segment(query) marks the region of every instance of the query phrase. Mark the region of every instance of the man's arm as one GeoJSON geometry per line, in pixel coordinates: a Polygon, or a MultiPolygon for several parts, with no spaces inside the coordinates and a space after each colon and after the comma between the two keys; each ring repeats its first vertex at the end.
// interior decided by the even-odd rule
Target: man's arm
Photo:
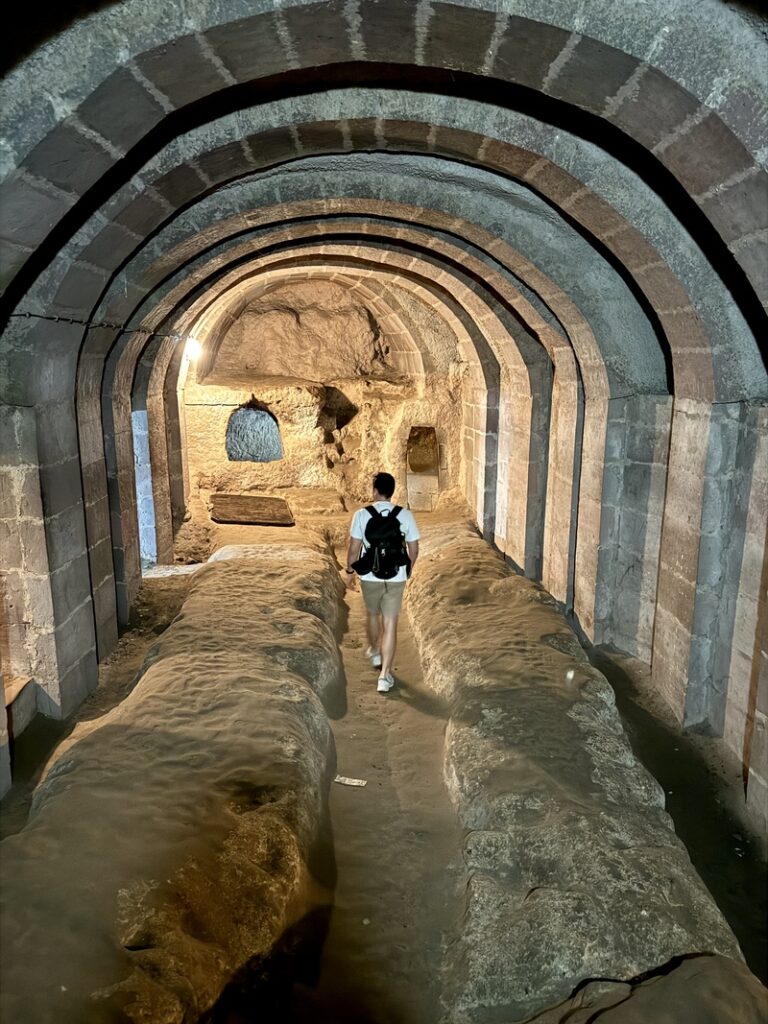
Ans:
{"type": "Polygon", "coordinates": [[[348,589],[354,589],[355,585],[356,575],[351,569],[352,564],[360,557],[362,546],[362,541],[356,538],[350,536],[347,552],[345,571],[343,574],[345,585],[348,589]]]}
{"type": "Polygon", "coordinates": [[[350,537],[347,551],[346,566],[347,570],[350,570],[353,563],[360,557],[362,546],[362,541],[353,537],[350,537]]]}
{"type": "Polygon", "coordinates": [[[409,557],[411,561],[411,571],[413,568],[417,560],[419,552],[419,540],[414,541],[407,541],[406,545],[409,557]]]}

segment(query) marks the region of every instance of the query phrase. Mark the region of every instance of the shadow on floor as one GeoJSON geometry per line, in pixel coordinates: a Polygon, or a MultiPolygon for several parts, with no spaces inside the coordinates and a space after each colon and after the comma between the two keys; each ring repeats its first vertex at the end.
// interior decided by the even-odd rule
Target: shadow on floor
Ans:
{"type": "Polygon", "coordinates": [[[696,869],[736,935],[750,969],[766,984],[768,980],[768,875],[757,837],[749,835],[729,805],[728,785],[704,759],[691,738],[661,721],[642,706],[637,685],[605,649],[593,648],[587,652],[593,665],[605,675],[615,692],[617,706],[633,751],[664,789],[667,809],[696,869]]]}
{"type": "Polygon", "coordinates": [[[2,800],[0,819],[0,839],[18,832],[26,826],[32,799],[32,795],[50,755],[58,744],[72,730],[72,723],[53,719],[37,714],[21,736],[14,739],[11,752],[12,762],[13,785],[2,800]]]}

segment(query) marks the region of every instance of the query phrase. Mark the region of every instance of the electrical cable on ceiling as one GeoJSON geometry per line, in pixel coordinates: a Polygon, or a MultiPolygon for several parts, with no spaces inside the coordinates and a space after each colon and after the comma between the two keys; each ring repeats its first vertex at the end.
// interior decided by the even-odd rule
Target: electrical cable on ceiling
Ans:
{"type": "Polygon", "coordinates": [[[125,334],[145,334],[149,337],[164,338],[180,341],[185,340],[183,334],[155,332],[145,328],[127,328],[122,324],[105,321],[86,321],[75,317],[41,314],[28,311],[11,314],[11,318],[36,319],[57,323],[83,326],[89,329],[108,329],[118,331],[125,334]]]}

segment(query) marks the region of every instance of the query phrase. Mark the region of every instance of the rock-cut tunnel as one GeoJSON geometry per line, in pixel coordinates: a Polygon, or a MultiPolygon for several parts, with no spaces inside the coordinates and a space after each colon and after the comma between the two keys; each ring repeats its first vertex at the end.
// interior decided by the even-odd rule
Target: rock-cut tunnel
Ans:
{"type": "Polygon", "coordinates": [[[93,0],[37,5],[7,25],[0,119],[0,676],[7,711],[0,722],[0,785],[7,814],[2,845],[3,1010],[17,1023],[282,1021],[377,1022],[764,1022],[764,929],[744,926],[765,904],[759,840],[768,823],[768,376],[766,369],[768,274],[768,19],[748,0],[200,0],[93,0]],[[395,476],[395,501],[417,515],[422,544],[401,617],[394,691],[379,697],[365,650],[362,597],[342,585],[348,523],[380,470],[395,476]],[[696,842],[725,820],[698,783],[706,776],[727,783],[735,823],[719,856],[744,892],[740,911],[722,900],[696,842]],[[670,776],[661,746],[694,765],[670,776]]]}

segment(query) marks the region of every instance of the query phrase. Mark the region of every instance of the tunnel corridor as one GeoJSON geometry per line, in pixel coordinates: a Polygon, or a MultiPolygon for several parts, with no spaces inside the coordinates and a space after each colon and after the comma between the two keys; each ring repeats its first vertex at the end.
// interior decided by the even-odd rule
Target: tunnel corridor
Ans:
{"type": "MultiPolygon", "coordinates": [[[[663,732],[718,762],[758,861],[768,847],[768,321],[768,18],[747,0],[247,0],[97,0],[39,5],[7,30],[0,114],[0,676],[7,711],[0,721],[0,791],[9,820],[2,844],[4,997],[13,1020],[237,1023],[256,1014],[368,1024],[620,1021],[629,1000],[639,1022],[695,997],[699,1021],[747,1024],[767,1013],[758,960],[766,936],[701,861],[658,752],[663,732]],[[342,593],[345,537],[379,470],[395,476],[395,499],[423,525],[423,557],[408,584],[396,691],[386,700],[365,679],[360,595],[342,593]],[[393,829],[400,863],[373,870],[384,827],[393,829]],[[53,722],[62,729],[28,772],[26,752],[53,722]],[[362,905],[381,897],[384,926],[377,932],[362,905]],[[343,787],[362,756],[367,787],[343,787]],[[719,992],[742,992],[726,1010],[719,992]]],[[[754,887],[753,907],[766,905],[758,873],[733,874],[754,887]]]]}

